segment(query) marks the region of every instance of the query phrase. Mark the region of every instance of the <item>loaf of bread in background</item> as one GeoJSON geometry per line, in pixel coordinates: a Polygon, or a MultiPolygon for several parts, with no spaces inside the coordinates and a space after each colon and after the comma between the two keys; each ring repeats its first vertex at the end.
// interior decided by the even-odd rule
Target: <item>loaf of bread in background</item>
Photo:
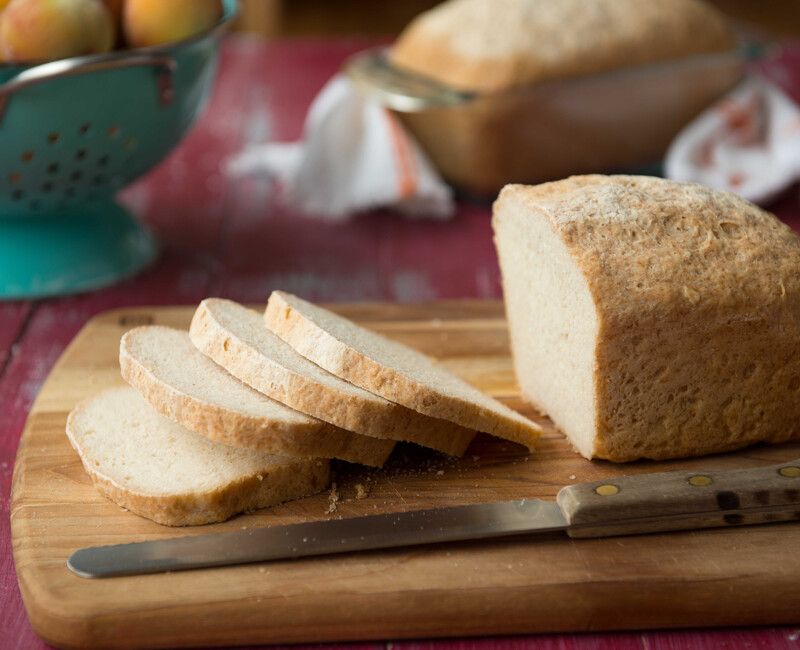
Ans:
{"type": "Polygon", "coordinates": [[[449,0],[416,18],[401,35],[392,49],[391,60],[398,67],[418,73],[456,88],[481,92],[493,92],[546,80],[564,78],[685,57],[690,55],[728,50],[733,46],[733,39],[723,14],[700,0],[449,0]]]}
{"type": "Polygon", "coordinates": [[[582,455],[624,462],[640,458],[662,459],[734,450],[759,441],[780,442],[800,435],[800,238],[772,215],[731,194],[696,185],[634,176],[582,176],[536,186],[507,185],[495,203],[493,223],[501,270],[516,373],[524,396],[552,418],[582,455]]]}

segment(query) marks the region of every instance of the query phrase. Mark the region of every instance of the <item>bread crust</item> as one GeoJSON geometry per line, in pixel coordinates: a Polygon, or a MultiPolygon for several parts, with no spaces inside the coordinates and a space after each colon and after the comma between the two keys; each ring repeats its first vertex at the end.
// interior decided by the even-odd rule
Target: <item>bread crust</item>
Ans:
{"type": "Polygon", "coordinates": [[[425,415],[451,421],[463,426],[486,432],[533,449],[542,428],[492,398],[494,408],[489,409],[455,395],[449,395],[432,386],[417,381],[395,368],[384,365],[344,342],[339,340],[286,301],[289,295],[276,290],[271,295],[264,315],[265,321],[271,330],[302,354],[330,372],[356,385],[425,415]]]}
{"type": "Polygon", "coordinates": [[[189,429],[219,443],[277,455],[304,458],[334,458],[381,468],[395,446],[392,442],[359,435],[313,418],[305,425],[252,416],[208,402],[187,394],[159,378],[130,352],[130,344],[142,328],[134,328],[121,338],[119,360],[122,377],[132,386],[161,414],[189,429]]]}
{"type": "Polygon", "coordinates": [[[668,2],[642,2],[638,0],[560,0],[523,0],[501,3],[484,0],[451,0],[419,16],[403,31],[392,49],[391,58],[395,65],[460,89],[486,93],[496,93],[511,88],[553,79],[560,79],[732,49],[734,39],[723,15],[713,7],[696,0],[672,0],[668,2]]]}
{"type": "Polygon", "coordinates": [[[190,327],[190,337],[197,348],[241,381],[258,391],[297,410],[328,422],[333,425],[367,436],[384,439],[413,442],[455,456],[462,456],[475,435],[474,431],[444,420],[428,417],[397,403],[378,397],[366,399],[348,390],[341,390],[294,371],[267,357],[227,328],[214,316],[214,300],[203,300],[196,311],[190,327]]]}
{"type": "Polygon", "coordinates": [[[663,459],[726,452],[760,442],[779,443],[800,435],[800,238],[770,214],[733,195],[700,186],[644,177],[590,175],[534,186],[507,185],[497,200],[495,214],[510,200],[534,218],[546,219],[586,280],[598,317],[594,378],[596,425],[594,456],[622,463],[642,458],[663,459]]]}
{"type": "Polygon", "coordinates": [[[67,418],[66,433],[71,445],[79,456],[83,466],[98,491],[107,498],[134,513],[166,526],[180,526],[199,525],[223,521],[239,513],[266,507],[320,492],[328,485],[330,478],[330,466],[328,461],[320,459],[300,460],[285,459],[282,464],[272,464],[253,474],[244,475],[238,480],[207,491],[192,490],[181,494],[163,495],[148,494],[131,490],[121,485],[97,469],[78,442],[76,423],[90,403],[107,392],[120,389],[109,389],[77,405],[67,418]]]}

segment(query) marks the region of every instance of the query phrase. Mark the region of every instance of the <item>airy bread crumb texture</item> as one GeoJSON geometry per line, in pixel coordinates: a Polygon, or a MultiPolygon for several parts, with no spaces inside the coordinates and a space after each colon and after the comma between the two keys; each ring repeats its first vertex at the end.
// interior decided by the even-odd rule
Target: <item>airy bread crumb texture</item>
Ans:
{"type": "Polygon", "coordinates": [[[218,442],[268,453],[306,458],[313,457],[335,458],[381,467],[393,448],[393,442],[359,435],[331,425],[281,404],[246,385],[202,353],[193,345],[187,332],[160,326],[147,326],[133,329],[123,336],[120,343],[120,365],[122,376],[147,399],[157,411],[191,430],[218,442]]]}
{"type": "Polygon", "coordinates": [[[321,459],[304,460],[284,458],[219,444],[192,432],[156,413],[136,391],[130,388],[114,388],[106,391],[78,405],[67,418],[67,436],[80,457],[85,469],[100,492],[124,508],[162,524],[171,526],[196,525],[222,521],[237,513],[265,507],[320,492],[327,486],[329,479],[329,462],[321,459]]]}
{"type": "Polygon", "coordinates": [[[269,328],[301,354],[330,372],[354,384],[426,415],[452,421],[462,426],[486,432],[532,448],[541,430],[539,426],[456,376],[420,352],[359,326],[351,321],[285,292],[275,291],[270,297],[264,317],[269,328]]]}
{"type": "Polygon", "coordinates": [[[621,461],[701,455],[737,449],[758,441],[781,442],[800,435],[800,239],[774,216],[729,193],[654,178],[623,176],[583,176],[537,186],[507,186],[496,201],[493,219],[517,377],[525,397],[551,416],[583,455],[621,461]]]}
{"type": "Polygon", "coordinates": [[[190,329],[190,337],[197,348],[244,383],[280,402],[342,428],[379,439],[409,441],[457,456],[462,455],[475,435],[474,431],[449,422],[428,417],[365,390],[334,375],[301,355],[267,328],[261,315],[232,301],[212,298],[202,301],[195,313],[190,329]]]}
{"type": "Polygon", "coordinates": [[[450,0],[417,17],[402,33],[393,47],[391,57],[394,64],[457,88],[482,92],[497,92],[511,87],[640,65],[731,49],[735,41],[722,13],[700,0],[591,0],[450,0]]]}

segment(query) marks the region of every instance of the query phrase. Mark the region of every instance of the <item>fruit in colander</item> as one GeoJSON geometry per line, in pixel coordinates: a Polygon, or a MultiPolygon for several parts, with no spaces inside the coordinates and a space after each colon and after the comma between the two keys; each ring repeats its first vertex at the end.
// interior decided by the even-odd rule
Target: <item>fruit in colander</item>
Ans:
{"type": "Polygon", "coordinates": [[[211,27],[220,19],[222,10],[219,0],[126,0],[124,4],[124,17],[123,21],[126,40],[129,47],[148,47],[178,41],[190,37],[211,27]]]}
{"type": "Polygon", "coordinates": [[[115,41],[115,31],[111,15],[100,0],[12,0],[0,15],[0,44],[4,60],[9,61],[44,61],[82,55],[107,52],[113,48],[115,41]]]}

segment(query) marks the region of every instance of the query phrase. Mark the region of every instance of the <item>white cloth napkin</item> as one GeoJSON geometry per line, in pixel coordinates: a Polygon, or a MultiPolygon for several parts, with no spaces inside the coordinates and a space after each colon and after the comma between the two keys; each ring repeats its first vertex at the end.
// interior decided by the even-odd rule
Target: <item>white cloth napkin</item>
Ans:
{"type": "Polygon", "coordinates": [[[762,77],[752,76],[744,81],[727,96],[703,113],[684,129],[673,142],[667,154],[665,168],[667,177],[680,181],[691,181],[733,192],[752,202],[765,203],[800,177],[800,108],[778,87],[762,77]]]}
{"type": "Polygon", "coordinates": [[[411,216],[445,219],[455,212],[452,192],[396,117],[386,109],[364,98],[347,78],[338,75],[328,83],[314,100],[305,121],[303,139],[293,143],[269,143],[250,148],[228,160],[227,171],[233,175],[267,173],[282,185],[282,199],[290,207],[306,214],[340,220],[354,213],[381,207],[392,208],[411,216]]]}

